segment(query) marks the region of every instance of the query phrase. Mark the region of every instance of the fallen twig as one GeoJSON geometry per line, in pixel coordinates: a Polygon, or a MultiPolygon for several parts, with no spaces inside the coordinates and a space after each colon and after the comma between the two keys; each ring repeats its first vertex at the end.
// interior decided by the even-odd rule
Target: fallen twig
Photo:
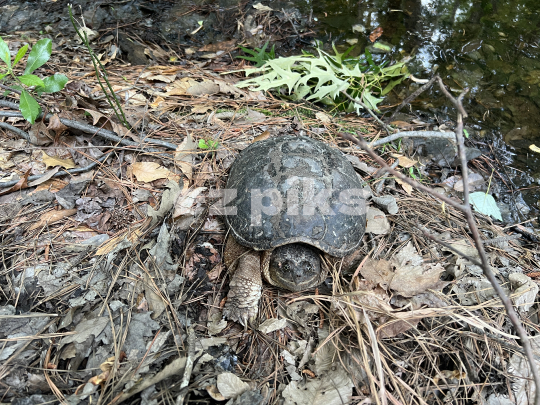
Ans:
{"type": "MultiPolygon", "coordinates": [[[[51,178],[62,177],[60,176],[71,175],[86,172],[92,169],[99,163],[103,163],[109,156],[111,152],[108,152],[94,162],[87,166],[79,168],[70,169],[55,173],[51,178]]],[[[18,180],[14,180],[7,182],[0,182],[0,188],[4,188],[11,187],[18,183],[21,179],[16,179],[18,180]]],[[[40,175],[35,175],[27,177],[27,182],[31,182],[39,179],[45,175],[42,174],[40,175]]]]}
{"type": "MultiPolygon", "coordinates": [[[[60,122],[70,128],[77,129],[86,133],[99,136],[105,139],[127,146],[143,147],[142,145],[136,142],[121,138],[115,132],[77,121],[63,118],[59,118],[60,122]]],[[[145,142],[158,146],[161,146],[171,150],[177,150],[178,145],[164,141],[149,138],[145,138],[145,142]]],[[[18,110],[20,105],[4,100],[0,100],[0,106],[2,106],[18,110]]],[[[0,111],[0,116],[13,117],[19,117],[24,118],[20,112],[0,111]]],[[[54,114],[47,114],[44,118],[41,113],[38,119],[42,118],[45,120],[49,120],[54,114]]],[[[161,152],[160,150],[147,148],[146,151],[151,152],[161,152]]]]}
{"type": "Polygon", "coordinates": [[[377,147],[384,144],[391,142],[397,139],[408,137],[424,137],[435,138],[454,139],[455,137],[454,132],[429,131],[403,131],[389,136],[384,138],[379,139],[371,144],[372,147],[377,147]]]}
{"type": "Polygon", "coordinates": [[[10,131],[18,135],[22,138],[29,142],[30,142],[30,136],[24,131],[16,127],[11,125],[4,122],[0,122],[0,128],[2,128],[10,131]]]}
{"type": "Polygon", "coordinates": [[[392,122],[394,118],[397,113],[399,113],[404,106],[410,103],[417,97],[422,93],[431,87],[431,86],[437,79],[438,75],[434,75],[429,81],[414,92],[405,99],[403,101],[394,111],[388,120],[388,122],[392,122]]]}

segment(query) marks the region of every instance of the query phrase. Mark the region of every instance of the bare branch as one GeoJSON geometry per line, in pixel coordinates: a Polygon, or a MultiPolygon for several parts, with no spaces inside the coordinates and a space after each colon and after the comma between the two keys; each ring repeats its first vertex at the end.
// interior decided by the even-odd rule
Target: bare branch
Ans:
{"type": "Polygon", "coordinates": [[[403,101],[394,111],[388,120],[388,122],[391,122],[394,118],[397,113],[399,113],[404,106],[410,103],[417,97],[422,93],[431,87],[431,86],[439,76],[437,75],[436,75],[429,80],[429,81],[414,92],[405,99],[403,101]]]}

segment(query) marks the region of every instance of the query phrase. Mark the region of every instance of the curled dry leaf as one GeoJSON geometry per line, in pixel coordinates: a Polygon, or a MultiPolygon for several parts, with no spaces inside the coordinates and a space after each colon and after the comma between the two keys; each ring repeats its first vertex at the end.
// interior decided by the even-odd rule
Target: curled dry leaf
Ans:
{"type": "Polygon", "coordinates": [[[397,178],[396,177],[396,182],[401,185],[404,190],[405,190],[408,195],[411,195],[412,193],[413,188],[410,184],[406,183],[401,180],[397,178]]]}
{"type": "Polygon", "coordinates": [[[28,177],[30,173],[31,169],[29,169],[21,179],[13,186],[7,189],[0,192],[0,196],[3,195],[11,193],[15,191],[21,190],[26,188],[28,187],[27,182],[28,177]]]}
{"type": "Polygon", "coordinates": [[[186,137],[178,147],[175,153],[175,160],[184,174],[190,179],[192,178],[193,168],[193,157],[196,152],[197,148],[197,143],[193,139],[190,133],[188,132],[186,137]]]}
{"type": "Polygon", "coordinates": [[[372,43],[376,41],[383,33],[383,31],[382,27],[377,27],[369,36],[369,38],[372,43]]]}
{"type": "Polygon", "coordinates": [[[77,209],[71,209],[67,210],[63,210],[55,211],[56,210],[49,211],[41,215],[40,220],[29,228],[30,230],[36,229],[48,224],[52,224],[66,217],[73,215],[77,213],[77,209]]]}
{"type": "Polygon", "coordinates": [[[49,119],[49,123],[47,127],[48,129],[53,130],[59,133],[63,132],[69,128],[63,124],[57,114],[55,114],[49,119]]]}

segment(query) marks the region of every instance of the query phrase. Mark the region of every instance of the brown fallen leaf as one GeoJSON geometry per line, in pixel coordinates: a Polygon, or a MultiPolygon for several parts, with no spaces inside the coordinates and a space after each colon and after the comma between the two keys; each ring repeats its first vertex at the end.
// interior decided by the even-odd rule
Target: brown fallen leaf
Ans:
{"type": "Polygon", "coordinates": [[[265,131],[256,137],[254,138],[253,142],[258,142],[269,138],[270,134],[270,131],[266,130],[265,131]]]}
{"type": "Polygon", "coordinates": [[[38,185],[34,191],[31,194],[38,191],[45,190],[49,190],[50,192],[55,193],[62,189],[68,185],[68,182],[62,180],[57,178],[53,178],[46,181],[38,185]]]}
{"type": "Polygon", "coordinates": [[[193,171],[193,158],[196,152],[197,148],[197,143],[193,139],[190,133],[188,132],[186,137],[178,147],[175,153],[175,160],[184,174],[191,180],[193,171]]]}
{"type": "Polygon", "coordinates": [[[40,220],[29,228],[29,230],[33,230],[49,224],[49,225],[59,221],[64,218],[73,215],[77,212],[76,208],[73,209],[56,211],[56,210],[49,211],[41,215],[40,220]]]}
{"type": "Polygon", "coordinates": [[[403,181],[397,178],[396,177],[396,182],[401,185],[404,190],[405,190],[408,195],[411,195],[413,190],[413,188],[410,184],[406,183],[403,181]]]}
{"type": "Polygon", "coordinates": [[[376,41],[383,33],[383,31],[382,27],[377,27],[369,36],[369,38],[372,43],[376,41]]]}
{"type": "Polygon", "coordinates": [[[58,172],[60,168],[58,166],[45,173],[44,175],[28,184],[29,188],[30,187],[36,186],[43,183],[47,181],[58,172]]]}
{"type": "Polygon", "coordinates": [[[178,180],[179,176],[173,173],[169,170],[158,163],[154,162],[136,162],[131,166],[132,172],[138,181],[144,182],[148,183],[159,179],[163,179],[178,180]]]}
{"type": "Polygon", "coordinates": [[[42,120],[33,124],[28,132],[30,138],[30,142],[34,145],[38,145],[38,146],[50,144],[55,138],[50,134],[49,130],[42,120]]]}
{"type": "Polygon", "coordinates": [[[399,166],[403,167],[404,168],[409,168],[413,166],[418,162],[400,154],[391,154],[391,157],[400,159],[399,160],[399,166]]]}
{"type": "Polygon", "coordinates": [[[49,123],[47,127],[48,129],[56,131],[58,135],[59,134],[67,130],[69,128],[63,124],[57,114],[55,114],[49,119],[49,123]]]}
{"type": "Polygon", "coordinates": [[[231,39],[233,40],[219,42],[217,43],[213,43],[203,46],[204,47],[198,49],[199,52],[214,52],[223,51],[225,52],[235,47],[237,40],[235,39],[231,39]]]}
{"type": "Polygon", "coordinates": [[[92,116],[93,120],[93,124],[91,125],[96,125],[101,118],[103,118],[108,121],[108,117],[101,113],[97,111],[89,109],[84,109],[84,111],[85,111],[92,116]]]}
{"type": "Polygon", "coordinates": [[[368,258],[360,270],[360,274],[367,280],[371,282],[375,285],[379,285],[385,290],[387,290],[392,279],[394,275],[391,263],[383,259],[377,260],[372,259],[368,258]]]}
{"type": "Polygon", "coordinates": [[[418,254],[411,241],[400,251],[396,255],[392,260],[396,268],[394,276],[390,283],[390,288],[405,297],[411,297],[417,294],[423,293],[429,289],[436,288],[439,283],[441,273],[445,271],[444,267],[439,263],[435,264],[429,263],[423,263],[423,258],[418,254]]]}
{"type": "Polygon", "coordinates": [[[13,186],[8,189],[1,192],[0,191],[0,196],[3,195],[8,194],[12,192],[24,189],[28,187],[27,182],[28,177],[30,173],[31,169],[28,169],[24,176],[13,186]]]}
{"type": "Polygon", "coordinates": [[[63,159],[56,157],[47,155],[45,152],[41,152],[43,153],[42,158],[47,167],[50,167],[61,166],[67,169],[75,168],[76,166],[75,162],[71,159],[63,159]]]}

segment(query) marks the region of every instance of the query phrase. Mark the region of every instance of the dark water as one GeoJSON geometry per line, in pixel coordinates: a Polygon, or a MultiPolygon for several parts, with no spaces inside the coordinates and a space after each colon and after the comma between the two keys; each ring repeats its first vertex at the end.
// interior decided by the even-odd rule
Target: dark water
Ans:
{"type": "MultiPolygon", "coordinates": [[[[493,0],[471,1],[446,0],[425,1],[409,0],[397,1],[393,0],[347,1],[317,0],[305,6],[313,9],[313,15],[318,21],[316,28],[323,42],[344,45],[357,41],[355,52],[361,53],[369,43],[368,34],[378,27],[383,29],[381,40],[393,45],[393,52],[385,57],[398,60],[408,56],[414,57],[408,65],[415,77],[430,78],[437,71],[448,86],[457,89],[469,87],[470,91],[464,104],[470,116],[465,123],[475,129],[475,135],[495,150],[497,157],[504,166],[517,188],[528,188],[522,192],[526,202],[537,212],[540,195],[540,154],[532,151],[530,145],[540,146],[540,0],[493,0]],[[366,32],[357,32],[364,27],[366,32]]],[[[430,112],[435,115],[455,118],[455,113],[446,100],[433,91],[423,95],[413,104],[413,110],[430,112]]]]}

